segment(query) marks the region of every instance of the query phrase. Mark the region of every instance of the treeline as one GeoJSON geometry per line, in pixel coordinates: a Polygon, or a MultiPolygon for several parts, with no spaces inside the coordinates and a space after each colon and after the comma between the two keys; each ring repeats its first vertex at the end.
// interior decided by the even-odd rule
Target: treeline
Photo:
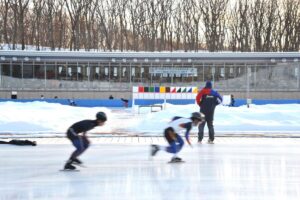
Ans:
{"type": "Polygon", "coordinates": [[[58,49],[65,49],[76,50],[83,49],[87,50],[124,51],[192,51],[207,50],[212,52],[219,51],[299,51],[300,39],[300,0],[294,0],[0,0],[0,44],[8,44],[12,49],[16,49],[16,44],[21,44],[23,49],[28,45],[34,45],[38,51],[43,47],[49,47],[53,50],[58,49]]]}

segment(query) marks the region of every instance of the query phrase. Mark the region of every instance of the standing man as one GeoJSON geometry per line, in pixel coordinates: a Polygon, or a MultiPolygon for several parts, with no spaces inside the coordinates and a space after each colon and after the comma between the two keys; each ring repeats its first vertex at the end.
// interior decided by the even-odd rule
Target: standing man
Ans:
{"type": "Polygon", "coordinates": [[[177,162],[182,162],[181,158],[177,157],[177,153],[181,150],[184,144],[183,140],[179,134],[181,130],[185,130],[185,138],[188,144],[191,146],[191,143],[189,139],[190,130],[192,129],[192,126],[198,126],[198,124],[204,120],[204,116],[203,114],[198,112],[193,112],[190,118],[185,118],[177,116],[173,118],[164,131],[164,136],[167,141],[169,144],[169,146],[165,147],[157,145],[151,145],[151,155],[154,157],[159,150],[163,150],[169,153],[173,154],[173,156],[170,162],[172,163],[177,162]]]}
{"type": "Polygon", "coordinates": [[[83,120],[75,123],[70,127],[69,127],[67,131],[67,135],[68,139],[70,139],[72,143],[75,147],[76,149],[71,155],[69,159],[66,163],[64,167],[65,170],[74,170],[77,168],[71,164],[82,164],[82,163],[78,158],[78,156],[82,154],[89,146],[90,143],[86,135],[86,132],[96,127],[97,126],[103,126],[107,118],[106,114],[103,112],[98,112],[96,115],[96,119],[94,120],[83,120]]]}
{"type": "Polygon", "coordinates": [[[235,95],[231,94],[231,99],[230,106],[233,107],[234,107],[235,101],[234,96],[235,95]]]}
{"type": "Polygon", "coordinates": [[[196,101],[200,108],[200,112],[204,114],[205,116],[205,122],[201,123],[198,127],[199,130],[198,135],[198,143],[201,143],[203,138],[204,133],[204,129],[206,122],[209,130],[209,138],[208,142],[209,144],[213,144],[214,138],[214,129],[213,125],[214,113],[215,107],[222,102],[222,98],[216,90],[215,92],[212,88],[212,83],[209,81],[207,81],[205,87],[200,91],[196,97],[196,101]]]}

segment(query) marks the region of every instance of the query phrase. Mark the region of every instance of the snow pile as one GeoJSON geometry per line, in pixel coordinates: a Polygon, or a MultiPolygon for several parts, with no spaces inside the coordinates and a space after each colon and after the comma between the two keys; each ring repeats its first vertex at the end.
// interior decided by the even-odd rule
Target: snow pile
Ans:
{"type": "MultiPolygon", "coordinates": [[[[36,101],[28,103],[6,102],[0,102],[0,108],[1,112],[0,119],[0,134],[57,134],[64,134],[69,126],[78,121],[86,119],[95,119],[95,114],[99,111],[107,112],[108,120],[105,126],[96,128],[90,133],[117,133],[161,135],[164,128],[173,116],[178,116],[189,117],[191,113],[199,110],[198,106],[194,104],[188,105],[175,105],[167,104],[165,110],[150,113],[150,108],[141,108],[141,114],[137,114],[137,108],[118,109],[99,107],[90,108],[69,106],[53,103],[49,103],[36,101]]],[[[217,106],[215,113],[215,119],[214,123],[217,134],[266,133],[300,133],[300,104],[288,104],[274,105],[270,104],[268,105],[251,105],[249,109],[245,106],[235,107],[217,106]]],[[[194,133],[198,132],[195,126],[192,131],[194,133]]]]}

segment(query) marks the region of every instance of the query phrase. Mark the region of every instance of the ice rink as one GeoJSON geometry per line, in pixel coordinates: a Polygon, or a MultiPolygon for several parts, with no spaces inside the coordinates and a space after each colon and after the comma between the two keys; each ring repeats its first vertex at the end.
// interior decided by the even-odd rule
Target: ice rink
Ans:
{"type": "MultiPolygon", "coordinates": [[[[187,162],[178,164],[168,164],[171,155],[160,151],[154,159],[149,159],[149,143],[166,144],[161,137],[100,137],[91,139],[93,144],[81,158],[87,168],[79,168],[81,172],[63,172],[59,171],[73,149],[69,141],[63,138],[34,138],[38,143],[38,147],[24,146],[1,145],[0,152],[0,199],[56,199],[122,199],[138,200],[142,199],[157,200],[161,199],[165,200],[184,199],[239,200],[243,199],[268,200],[300,199],[300,138],[258,138],[236,137],[217,137],[214,145],[207,144],[195,145],[191,148],[185,145],[179,155],[187,162]]],[[[192,141],[196,143],[196,137],[192,141]]]]}

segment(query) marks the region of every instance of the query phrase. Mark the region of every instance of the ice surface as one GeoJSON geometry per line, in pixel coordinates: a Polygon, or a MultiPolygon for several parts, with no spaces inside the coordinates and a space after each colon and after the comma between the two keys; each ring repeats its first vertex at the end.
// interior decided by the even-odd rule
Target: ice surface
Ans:
{"type": "Polygon", "coordinates": [[[92,146],[80,157],[88,168],[80,168],[80,172],[59,172],[73,148],[66,139],[62,142],[55,139],[49,142],[39,142],[37,147],[22,147],[6,145],[1,145],[0,152],[0,199],[6,200],[31,199],[118,199],[139,200],[143,199],[156,200],[186,200],[190,199],[221,200],[300,200],[300,139],[292,138],[216,138],[215,145],[203,144],[192,148],[185,146],[179,155],[187,162],[179,164],[167,164],[171,155],[160,151],[152,160],[148,157],[149,145],[152,141],[165,144],[163,140],[139,138],[144,142],[132,144],[132,137],[129,142],[120,142],[123,138],[119,139],[116,143],[110,143],[117,138],[99,140],[94,137],[92,146]]]}
{"type": "MultiPolygon", "coordinates": [[[[167,104],[165,110],[151,113],[149,108],[141,108],[141,114],[137,114],[137,108],[120,109],[118,110],[109,108],[99,107],[89,108],[68,106],[55,103],[37,102],[27,103],[5,102],[0,102],[0,108],[1,112],[0,119],[0,134],[7,133],[19,134],[47,133],[51,135],[54,133],[63,135],[69,126],[80,120],[87,119],[94,119],[97,112],[102,111],[106,112],[108,116],[108,120],[105,126],[94,129],[90,133],[118,133],[156,135],[161,135],[162,131],[169,121],[175,116],[190,117],[190,113],[200,110],[196,104],[184,105],[175,105],[167,104]]],[[[219,134],[268,133],[300,133],[300,104],[289,104],[271,105],[251,105],[249,109],[245,106],[237,107],[217,106],[215,113],[215,118],[214,122],[216,133],[219,134]]],[[[191,133],[196,133],[198,129],[194,128],[191,133]]]]}

